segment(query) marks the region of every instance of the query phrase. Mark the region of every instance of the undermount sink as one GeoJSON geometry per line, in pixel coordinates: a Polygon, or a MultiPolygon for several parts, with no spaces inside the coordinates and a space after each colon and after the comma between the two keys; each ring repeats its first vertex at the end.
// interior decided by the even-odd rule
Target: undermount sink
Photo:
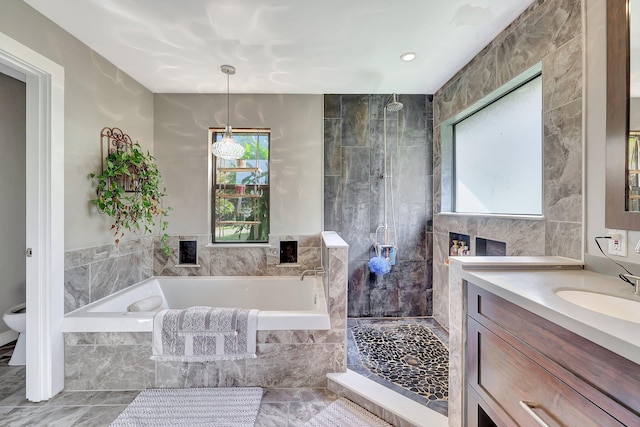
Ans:
{"type": "Polygon", "coordinates": [[[594,292],[577,290],[561,290],[556,292],[557,296],[571,303],[587,309],[596,312],[623,320],[640,323],[640,299],[636,300],[632,300],[594,292]]]}

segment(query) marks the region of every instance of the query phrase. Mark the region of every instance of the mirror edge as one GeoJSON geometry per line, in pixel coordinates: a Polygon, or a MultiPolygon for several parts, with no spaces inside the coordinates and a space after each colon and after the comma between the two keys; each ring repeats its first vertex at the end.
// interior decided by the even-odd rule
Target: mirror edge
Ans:
{"type": "Polygon", "coordinates": [[[606,121],[606,186],[605,209],[605,227],[611,229],[640,230],[640,213],[626,211],[627,160],[626,151],[629,128],[629,15],[628,0],[607,0],[607,98],[606,121]]]}

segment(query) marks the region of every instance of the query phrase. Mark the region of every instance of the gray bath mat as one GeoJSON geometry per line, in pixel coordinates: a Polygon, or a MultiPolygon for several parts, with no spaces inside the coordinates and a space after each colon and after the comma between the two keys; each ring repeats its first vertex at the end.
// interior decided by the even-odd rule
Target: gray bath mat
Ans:
{"type": "Polygon", "coordinates": [[[331,404],[312,419],[303,425],[305,427],[392,427],[391,425],[350,401],[344,398],[340,398],[331,404]]]}
{"type": "Polygon", "coordinates": [[[143,390],[138,395],[124,411],[111,423],[109,427],[176,427],[180,426],[189,427],[253,427],[259,410],[263,392],[262,388],[252,387],[241,388],[228,387],[222,388],[151,389],[143,390]]]}

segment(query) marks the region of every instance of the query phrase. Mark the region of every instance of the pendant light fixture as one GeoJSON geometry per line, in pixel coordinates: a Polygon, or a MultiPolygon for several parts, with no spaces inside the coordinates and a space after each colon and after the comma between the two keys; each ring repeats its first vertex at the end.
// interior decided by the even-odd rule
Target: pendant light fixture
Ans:
{"type": "Polygon", "coordinates": [[[211,146],[212,153],[217,157],[228,160],[233,160],[241,158],[245,152],[245,148],[234,140],[232,129],[229,123],[230,119],[229,82],[229,76],[235,74],[235,68],[230,65],[221,65],[221,72],[227,75],[227,124],[225,128],[225,133],[223,137],[220,141],[214,141],[211,146]]]}

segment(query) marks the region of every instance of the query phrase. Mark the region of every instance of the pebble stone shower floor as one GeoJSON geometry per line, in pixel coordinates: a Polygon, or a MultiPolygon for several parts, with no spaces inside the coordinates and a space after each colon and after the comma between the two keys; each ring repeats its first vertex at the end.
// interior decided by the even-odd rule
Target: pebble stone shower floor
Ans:
{"type": "Polygon", "coordinates": [[[448,372],[449,356],[447,331],[432,318],[428,317],[420,318],[348,318],[348,368],[446,416],[448,409],[448,372]]]}

